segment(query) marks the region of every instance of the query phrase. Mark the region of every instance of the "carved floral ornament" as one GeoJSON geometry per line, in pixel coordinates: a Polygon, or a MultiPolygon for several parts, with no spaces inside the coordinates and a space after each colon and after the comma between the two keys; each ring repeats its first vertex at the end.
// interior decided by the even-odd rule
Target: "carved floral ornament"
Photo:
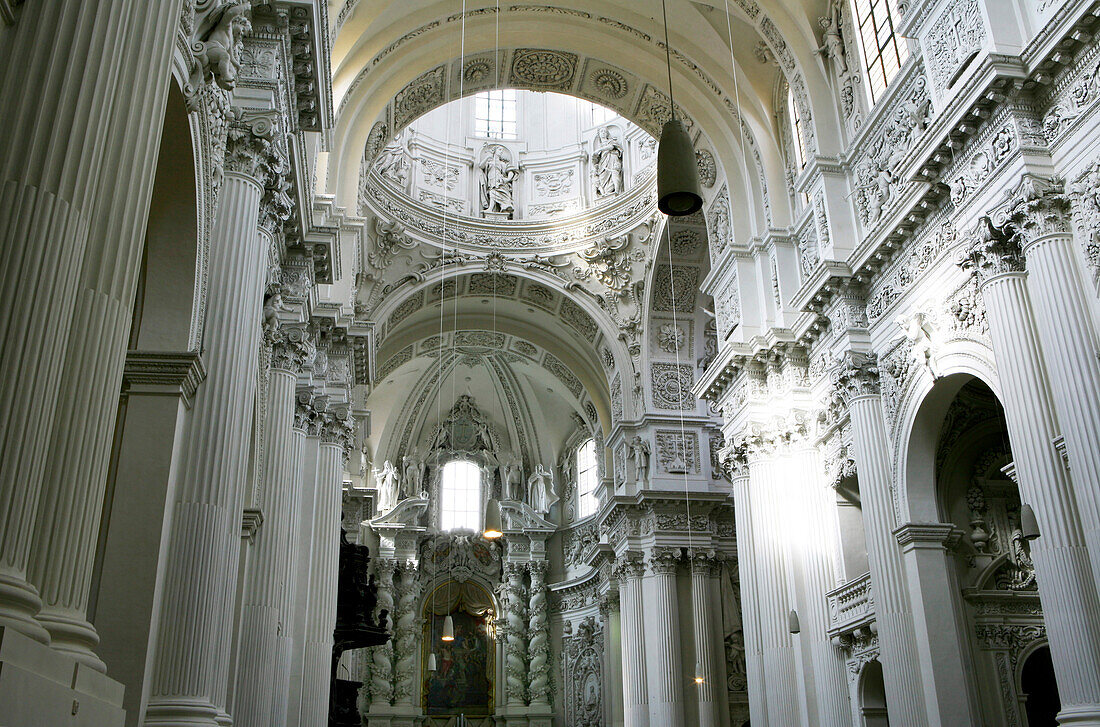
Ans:
{"type": "Polygon", "coordinates": [[[873,354],[848,351],[840,359],[837,366],[833,369],[831,376],[835,393],[843,404],[847,405],[857,398],[879,395],[879,371],[877,357],[873,354]]]}

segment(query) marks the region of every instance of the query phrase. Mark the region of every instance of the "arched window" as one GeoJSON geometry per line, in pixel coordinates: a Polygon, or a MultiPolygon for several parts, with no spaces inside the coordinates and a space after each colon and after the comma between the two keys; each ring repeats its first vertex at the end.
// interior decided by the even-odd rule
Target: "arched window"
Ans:
{"type": "Polygon", "coordinates": [[[903,42],[899,44],[894,28],[897,17],[896,0],[854,0],[854,8],[865,71],[868,81],[867,85],[872,104],[877,102],[908,56],[908,46],[903,42]]]}
{"type": "Polygon", "coordinates": [[[791,122],[793,136],[794,156],[799,169],[804,169],[806,164],[804,139],[803,130],[803,122],[799,107],[792,88],[788,85],[787,98],[788,112],[791,122]]]}
{"type": "Polygon", "coordinates": [[[586,517],[594,513],[599,505],[596,489],[598,482],[598,473],[595,443],[593,439],[588,439],[577,448],[576,455],[577,487],[578,497],[577,515],[578,519],[586,517]]]}
{"type": "Polygon", "coordinates": [[[481,486],[480,469],[475,463],[465,460],[454,460],[444,465],[441,478],[441,521],[440,525],[442,530],[467,529],[477,531],[481,524],[481,486]]]}

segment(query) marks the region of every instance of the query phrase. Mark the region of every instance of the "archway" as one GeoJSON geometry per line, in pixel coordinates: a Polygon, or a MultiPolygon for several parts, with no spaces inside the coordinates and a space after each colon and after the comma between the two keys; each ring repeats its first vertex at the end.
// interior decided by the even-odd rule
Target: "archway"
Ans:
{"type": "Polygon", "coordinates": [[[497,611],[492,596],[484,587],[472,581],[452,581],[444,582],[429,592],[425,598],[423,609],[425,624],[423,632],[421,670],[424,713],[429,716],[488,716],[494,712],[496,677],[496,656],[495,619],[497,611]],[[432,653],[436,656],[434,672],[429,666],[432,653]],[[451,632],[445,632],[446,619],[450,619],[451,632]]]}
{"type": "Polygon", "coordinates": [[[1028,727],[1057,727],[1057,716],[1061,707],[1055,675],[1049,647],[1044,645],[1035,649],[1023,662],[1020,679],[1020,692],[1023,699],[1028,727]]]}
{"type": "Polygon", "coordinates": [[[197,342],[195,318],[199,252],[196,186],[191,121],[178,85],[170,83],[139,280],[134,302],[129,348],[123,378],[100,529],[89,616],[101,638],[99,653],[111,666],[112,677],[127,685],[124,702],[128,726],[142,723],[148,653],[162,578],[162,534],[173,493],[176,440],[189,411],[190,401],[203,376],[200,354],[191,347],[197,342]]]}
{"type": "Polygon", "coordinates": [[[881,664],[876,659],[867,663],[860,674],[859,695],[859,712],[862,727],[889,727],[885,689],[881,664]]]}

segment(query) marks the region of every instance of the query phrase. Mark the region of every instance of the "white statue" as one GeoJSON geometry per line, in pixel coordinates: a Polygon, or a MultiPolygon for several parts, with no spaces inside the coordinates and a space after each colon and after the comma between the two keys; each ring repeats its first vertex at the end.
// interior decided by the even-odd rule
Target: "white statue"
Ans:
{"type": "Polygon", "coordinates": [[[833,3],[827,16],[820,19],[820,24],[823,29],[822,45],[816,51],[829,59],[833,64],[839,76],[844,76],[848,70],[844,45],[841,33],[841,9],[839,5],[833,3]]]}
{"type": "Polygon", "coordinates": [[[381,471],[376,473],[377,488],[379,493],[379,512],[387,512],[395,507],[399,501],[398,484],[398,471],[391,461],[386,460],[381,471]]]}
{"type": "Polygon", "coordinates": [[[514,210],[513,183],[520,170],[511,166],[507,149],[498,143],[486,147],[482,153],[483,157],[480,167],[482,171],[481,188],[481,206],[483,211],[491,213],[508,213],[510,218],[514,210]]]}
{"type": "Polygon", "coordinates": [[[520,463],[517,459],[513,458],[503,468],[503,481],[504,491],[507,499],[515,501],[523,501],[522,475],[520,463]]]}
{"type": "Polygon", "coordinates": [[[912,356],[927,370],[934,380],[939,378],[935,365],[935,345],[933,341],[934,330],[925,313],[918,311],[910,315],[899,315],[896,320],[897,325],[901,328],[906,337],[912,344],[912,356]]]}
{"type": "Polygon", "coordinates": [[[631,455],[635,463],[637,482],[648,482],[649,478],[649,465],[651,450],[650,444],[639,436],[635,436],[630,445],[631,455]]]}
{"type": "Polygon", "coordinates": [[[398,141],[393,141],[384,148],[376,163],[376,168],[379,174],[401,186],[405,185],[408,179],[410,168],[409,157],[402,144],[398,141]]]}
{"type": "Polygon", "coordinates": [[[597,197],[613,196],[621,192],[623,188],[623,150],[621,144],[613,138],[608,127],[600,128],[594,141],[594,147],[592,158],[593,174],[596,180],[595,189],[597,197]]]}
{"type": "Polygon", "coordinates": [[[529,503],[533,509],[542,514],[548,513],[551,507],[558,499],[553,491],[553,483],[552,474],[541,464],[537,464],[534,472],[527,480],[529,503]]]}
{"type": "Polygon", "coordinates": [[[416,456],[415,451],[410,455],[403,456],[403,478],[400,498],[413,497],[418,496],[422,488],[423,464],[416,456]]]}

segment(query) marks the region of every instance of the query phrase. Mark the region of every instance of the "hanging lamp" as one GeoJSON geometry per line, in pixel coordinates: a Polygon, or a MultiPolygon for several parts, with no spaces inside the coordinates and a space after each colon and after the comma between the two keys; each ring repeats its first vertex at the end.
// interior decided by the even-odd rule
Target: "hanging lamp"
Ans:
{"type": "Polygon", "coordinates": [[[1022,503],[1020,513],[1020,524],[1021,536],[1028,541],[1034,540],[1040,536],[1040,532],[1035,513],[1032,507],[1026,503],[1022,503]]]}
{"type": "Polygon", "coordinates": [[[452,616],[449,614],[444,618],[443,631],[441,639],[442,641],[449,642],[454,641],[454,628],[452,616]]]}
{"type": "Polygon", "coordinates": [[[704,679],[701,661],[697,660],[694,681],[698,685],[702,685],[705,681],[704,679]]]}
{"type": "Polygon", "coordinates": [[[490,497],[487,501],[484,516],[483,537],[490,540],[499,538],[503,535],[501,511],[499,502],[495,497],[490,497]]]}
{"type": "Polygon", "coordinates": [[[427,669],[429,672],[433,672],[437,671],[437,666],[436,655],[433,650],[429,655],[427,665],[427,669]]]}
{"type": "Polygon", "coordinates": [[[662,13],[664,24],[666,59],[669,83],[670,118],[663,126],[658,148],[657,175],[658,209],[667,216],[684,216],[692,214],[701,209],[703,200],[701,192],[696,155],[690,138],[684,125],[677,117],[673,93],[670,48],[668,40],[668,28],[666,0],[662,0],[662,13]]]}
{"type": "Polygon", "coordinates": [[[800,633],[800,624],[798,615],[796,611],[792,609],[789,614],[788,618],[789,630],[790,634],[796,634],[800,633]]]}

